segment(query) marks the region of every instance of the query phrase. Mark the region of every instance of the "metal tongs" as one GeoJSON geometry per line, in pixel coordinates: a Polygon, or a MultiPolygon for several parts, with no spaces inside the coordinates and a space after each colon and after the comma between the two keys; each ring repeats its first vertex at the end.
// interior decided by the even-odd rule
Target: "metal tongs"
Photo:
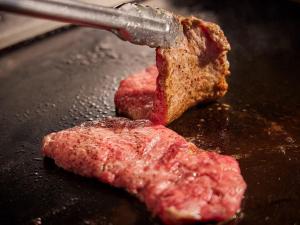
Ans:
{"type": "Polygon", "coordinates": [[[78,1],[73,2],[64,0],[63,1],[43,0],[0,0],[0,10],[3,10],[15,13],[28,15],[29,16],[42,18],[74,24],[108,30],[112,32],[122,39],[138,45],[147,45],[150,47],[171,47],[175,42],[176,38],[182,34],[182,30],[181,26],[177,21],[172,13],[166,11],[161,9],[156,9],[143,5],[130,3],[126,3],[116,8],[103,7],[98,5],[85,3],[78,1]]]}

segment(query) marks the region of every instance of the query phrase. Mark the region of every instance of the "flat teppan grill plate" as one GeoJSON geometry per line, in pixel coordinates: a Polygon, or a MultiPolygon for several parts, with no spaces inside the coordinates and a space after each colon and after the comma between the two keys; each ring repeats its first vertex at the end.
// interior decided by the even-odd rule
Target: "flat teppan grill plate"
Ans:
{"type": "MultiPolygon", "coordinates": [[[[125,75],[135,72],[155,62],[153,49],[128,44],[119,40],[109,33],[90,29],[79,28],[70,30],[20,48],[1,54],[0,63],[0,224],[53,224],[146,225],[161,224],[159,220],[151,217],[144,205],[124,191],[114,188],[92,179],[83,178],[61,170],[51,160],[43,159],[40,150],[41,138],[48,133],[63,129],[85,121],[115,115],[113,97],[119,82],[125,75]]],[[[232,50],[229,57],[231,65],[230,89],[226,97],[215,103],[194,107],[169,126],[199,147],[234,156],[239,160],[242,172],[248,185],[242,212],[226,224],[254,225],[252,224],[295,225],[300,223],[300,150],[299,146],[300,132],[299,77],[300,41],[300,6],[296,3],[284,1],[204,1],[172,1],[169,7],[184,14],[193,14],[216,21],[222,26],[232,46],[232,50]]]]}

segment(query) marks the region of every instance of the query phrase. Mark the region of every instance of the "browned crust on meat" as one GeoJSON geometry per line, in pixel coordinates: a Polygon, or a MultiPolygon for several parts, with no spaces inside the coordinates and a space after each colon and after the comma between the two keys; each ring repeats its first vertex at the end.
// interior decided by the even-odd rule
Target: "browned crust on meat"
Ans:
{"type": "Polygon", "coordinates": [[[164,102],[166,103],[167,113],[165,122],[169,123],[181,116],[186,110],[200,102],[206,102],[214,100],[225,95],[228,88],[226,77],[229,73],[229,63],[227,60],[227,53],[231,48],[223,32],[218,25],[198,19],[194,17],[178,17],[178,19],[183,26],[184,36],[178,42],[176,47],[168,48],[157,48],[157,65],[159,72],[157,90],[164,94],[164,102]]]}

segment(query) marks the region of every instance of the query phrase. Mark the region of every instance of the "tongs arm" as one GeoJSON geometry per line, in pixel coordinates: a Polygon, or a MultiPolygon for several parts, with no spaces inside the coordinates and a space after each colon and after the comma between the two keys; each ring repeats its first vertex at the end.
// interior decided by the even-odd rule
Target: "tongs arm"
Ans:
{"type": "Polygon", "coordinates": [[[4,10],[16,13],[53,20],[79,25],[92,27],[101,29],[105,29],[113,32],[121,38],[135,44],[143,45],[147,45],[151,47],[169,47],[174,43],[177,36],[180,31],[180,27],[173,15],[167,11],[156,9],[141,5],[128,3],[123,5],[119,8],[110,8],[92,4],[80,3],[73,4],[69,2],[63,2],[44,0],[0,0],[0,10],[4,10]]]}

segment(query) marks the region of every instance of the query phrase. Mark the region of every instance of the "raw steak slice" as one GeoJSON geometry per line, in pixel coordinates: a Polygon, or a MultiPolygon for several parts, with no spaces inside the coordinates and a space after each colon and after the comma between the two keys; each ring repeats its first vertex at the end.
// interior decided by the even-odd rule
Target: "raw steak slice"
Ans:
{"type": "Polygon", "coordinates": [[[240,173],[239,165],[235,159],[229,156],[220,155],[216,153],[203,151],[173,131],[161,125],[153,125],[150,121],[144,120],[133,121],[122,118],[115,118],[94,122],[88,122],[76,127],[45,136],[42,148],[44,155],[54,159],[57,165],[67,170],[83,176],[93,177],[117,187],[125,188],[129,192],[138,196],[141,201],[145,202],[148,208],[163,221],[167,224],[180,224],[186,222],[209,221],[219,221],[231,218],[239,209],[246,185],[240,173]]]}
{"type": "Polygon", "coordinates": [[[167,124],[178,118],[190,107],[195,105],[200,102],[206,102],[214,100],[225,95],[227,88],[226,77],[229,73],[229,63],[227,60],[227,53],[230,49],[230,45],[219,26],[193,17],[186,18],[178,17],[178,19],[183,26],[184,36],[180,39],[175,47],[169,48],[156,48],[156,63],[157,69],[151,67],[122,81],[118,90],[115,96],[115,104],[119,113],[133,119],[149,119],[154,122],[160,124],[167,124]]]}

